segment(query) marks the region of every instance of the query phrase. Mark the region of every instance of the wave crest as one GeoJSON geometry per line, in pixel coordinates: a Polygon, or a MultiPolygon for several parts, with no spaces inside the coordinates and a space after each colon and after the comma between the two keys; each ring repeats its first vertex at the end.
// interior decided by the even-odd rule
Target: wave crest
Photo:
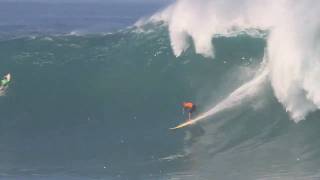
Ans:
{"type": "Polygon", "coordinates": [[[179,56],[190,47],[190,38],[192,39],[196,53],[200,54],[206,57],[214,57],[214,40],[211,39],[217,35],[227,36],[236,32],[241,32],[253,29],[268,31],[268,36],[266,37],[267,47],[265,53],[267,58],[269,78],[274,91],[275,95],[289,113],[292,119],[297,122],[305,118],[308,113],[320,108],[320,84],[318,80],[320,76],[319,59],[320,55],[319,52],[320,22],[317,16],[320,9],[320,2],[316,2],[309,0],[304,1],[286,0],[273,0],[269,1],[257,0],[224,1],[218,0],[209,1],[203,0],[196,1],[190,0],[179,0],[174,3],[164,10],[150,17],[146,22],[165,22],[168,26],[172,48],[175,55],[179,56]]]}

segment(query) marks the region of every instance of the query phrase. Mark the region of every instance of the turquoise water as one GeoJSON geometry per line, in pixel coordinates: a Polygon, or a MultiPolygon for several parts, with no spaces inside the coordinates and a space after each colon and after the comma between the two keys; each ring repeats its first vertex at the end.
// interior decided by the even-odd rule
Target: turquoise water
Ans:
{"type": "Polygon", "coordinates": [[[5,96],[0,97],[0,173],[1,179],[191,179],[315,179],[319,178],[318,167],[320,163],[319,148],[319,112],[308,116],[306,121],[295,124],[275,98],[271,88],[266,85],[262,97],[255,99],[254,103],[242,105],[228,110],[186,129],[172,131],[168,129],[186,120],[186,115],[182,114],[180,103],[186,100],[194,101],[198,106],[198,113],[205,111],[224,98],[237,87],[252,78],[263,59],[266,43],[264,38],[254,38],[242,33],[233,37],[214,37],[216,55],[214,59],[201,56],[195,53],[192,46],[180,57],[175,57],[171,49],[166,25],[150,25],[148,32],[141,32],[135,28],[126,28],[112,33],[68,34],[45,34],[4,39],[0,41],[0,73],[12,72],[13,80],[5,96]]]}

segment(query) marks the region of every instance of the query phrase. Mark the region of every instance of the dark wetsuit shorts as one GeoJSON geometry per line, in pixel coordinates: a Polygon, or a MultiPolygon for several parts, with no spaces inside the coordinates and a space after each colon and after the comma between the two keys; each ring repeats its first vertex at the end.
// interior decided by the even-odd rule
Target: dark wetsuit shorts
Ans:
{"type": "Polygon", "coordinates": [[[196,111],[196,105],[193,105],[191,109],[189,111],[190,113],[194,113],[192,112],[196,111]]]}

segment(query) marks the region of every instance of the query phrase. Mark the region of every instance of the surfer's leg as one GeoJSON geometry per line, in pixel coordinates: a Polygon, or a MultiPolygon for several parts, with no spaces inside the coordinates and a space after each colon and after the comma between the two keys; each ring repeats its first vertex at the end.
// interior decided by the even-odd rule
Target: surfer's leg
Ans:
{"type": "Polygon", "coordinates": [[[192,114],[195,110],[196,112],[196,105],[193,105],[192,109],[190,111],[192,114]]]}

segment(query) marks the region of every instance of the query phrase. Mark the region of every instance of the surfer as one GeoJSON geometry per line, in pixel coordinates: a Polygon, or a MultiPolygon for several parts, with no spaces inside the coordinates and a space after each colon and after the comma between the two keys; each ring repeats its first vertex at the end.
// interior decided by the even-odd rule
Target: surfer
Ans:
{"type": "Polygon", "coordinates": [[[11,79],[11,75],[9,72],[8,74],[4,76],[2,80],[0,82],[0,87],[1,89],[7,86],[8,86],[9,83],[11,79]]]}
{"type": "Polygon", "coordinates": [[[182,103],[183,109],[183,113],[186,109],[188,111],[189,119],[190,121],[192,113],[196,111],[196,105],[194,103],[190,102],[184,102],[182,103]]]}

